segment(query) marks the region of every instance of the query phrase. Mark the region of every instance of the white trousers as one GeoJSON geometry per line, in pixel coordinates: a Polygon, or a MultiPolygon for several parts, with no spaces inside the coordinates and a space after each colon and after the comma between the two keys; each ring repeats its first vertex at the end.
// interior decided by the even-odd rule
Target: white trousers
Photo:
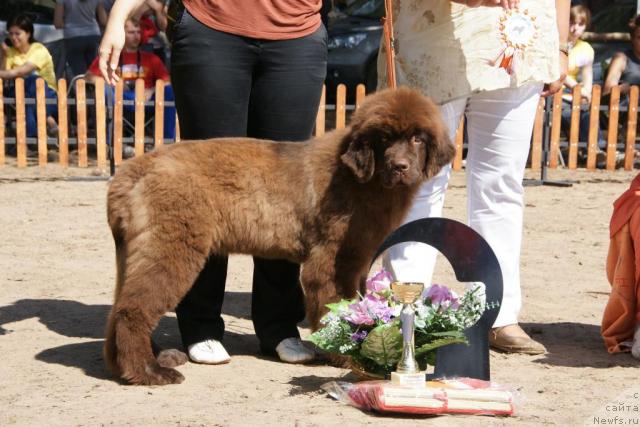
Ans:
{"type": "MultiPolygon", "coordinates": [[[[449,130],[449,136],[453,139],[462,114],[467,114],[468,151],[466,162],[468,224],[486,240],[497,256],[503,274],[504,294],[501,308],[494,327],[517,323],[521,305],[520,277],[519,272],[524,201],[522,184],[539,95],[542,88],[541,84],[530,84],[517,88],[510,88],[483,92],[449,102],[441,106],[441,111],[449,130]]],[[[405,243],[391,247],[383,259],[383,264],[399,281],[416,281],[430,284],[438,251],[430,246],[420,243],[405,243]]],[[[435,177],[423,184],[413,205],[404,221],[406,223],[420,218],[441,216],[447,185],[452,167],[448,165],[435,177]]]]}

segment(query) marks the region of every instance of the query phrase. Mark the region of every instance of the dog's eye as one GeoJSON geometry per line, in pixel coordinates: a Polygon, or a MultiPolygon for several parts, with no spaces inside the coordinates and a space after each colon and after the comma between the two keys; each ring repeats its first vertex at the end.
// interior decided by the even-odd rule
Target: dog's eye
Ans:
{"type": "Polygon", "coordinates": [[[421,144],[425,142],[423,137],[421,136],[416,136],[418,135],[411,137],[411,142],[416,145],[417,145],[421,144]]]}

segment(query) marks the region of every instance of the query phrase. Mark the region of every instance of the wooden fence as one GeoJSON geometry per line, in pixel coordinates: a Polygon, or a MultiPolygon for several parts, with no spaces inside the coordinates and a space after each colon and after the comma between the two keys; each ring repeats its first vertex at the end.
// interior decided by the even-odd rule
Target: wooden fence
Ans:
{"type": "MultiPolygon", "coordinates": [[[[43,166],[47,164],[47,154],[57,150],[59,165],[69,166],[69,145],[77,145],[77,167],[89,167],[89,145],[95,144],[95,162],[98,168],[106,168],[108,164],[108,108],[105,97],[105,82],[99,78],[95,83],[95,98],[87,97],[86,82],[80,78],[75,83],[75,97],[67,98],[67,82],[63,79],[58,80],[58,135],[54,138],[47,136],[46,121],[46,103],[43,79],[37,79],[35,100],[25,98],[24,81],[19,78],[15,80],[15,98],[2,97],[2,83],[0,79],[0,96],[4,100],[0,105],[0,167],[6,164],[6,148],[8,143],[16,143],[16,163],[19,168],[28,166],[28,145],[37,145],[37,164],[43,166]],[[35,139],[26,137],[25,107],[29,103],[36,103],[37,135],[35,139]],[[7,107],[15,109],[16,137],[6,137],[5,132],[5,111],[7,107]],[[95,106],[95,129],[88,130],[88,107],[95,106]],[[74,134],[70,136],[70,112],[74,113],[74,134]]],[[[176,135],[174,140],[165,142],[163,118],[165,106],[172,105],[163,99],[165,82],[156,81],[155,102],[145,102],[143,79],[138,79],[135,84],[135,101],[123,101],[123,82],[116,84],[113,106],[113,154],[115,165],[123,161],[123,143],[132,141],[136,156],[144,154],[146,144],[158,147],[167,142],[180,142],[179,124],[176,120],[176,135]],[[124,106],[132,104],[135,109],[132,137],[124,138],[124,106]],[[155,119],[152,137],[145,136],[145,106],[153,106],[155,119]]],[[[633,170],[636,138],[638,98],[639,91],[637,85],[631,88],[628,108],[620,108],[620,87],[613,88],[608,105],[601,106],[601,87],[594,84],[590,109],[590,125],[588,141],[586,145],[586,168],[592,170],[596,168],[596,155],[598,151],[598,125],[601,111],[608,111],[606,170],[615,169],[618,146],[624,149],[624,170],[633,170]],[[626,122],[623,127],[626,131],[624,142],[618,143],[619,111],[628,111],[626,122]]],[[[557,93],[553,98],[553,107],[550,121],[549,168],[557,168],[562,158],[559,154],[562,145],[566,149],[567,167],[572,170],[578,168],[580,101],[580,85],[573,88],[573,103],[571,107],[571,124],[568,141],[561,141],[561,123],[562,93],[557,93]]],[[[346,125],[348,113],[358,108],[365,96],[365,85],[358,85],[354,105],[347,105],[346,86],[338,85],[335,105],[326,105],[324,89],[316,121],[316,135],[323,135],[327,129],[328,111],[332,111],[333,127],[342,128],[346,125]]],[[[536,170],[540,168],[543,155],[544,99],[540,99],[537,111],[532,140],[530,159],[530,168],[536,170]]],[[[455,139],[456,155],[453,164],[453,170],[462,170],[464,145],[464,120],[461,120],[455,139]]]]}

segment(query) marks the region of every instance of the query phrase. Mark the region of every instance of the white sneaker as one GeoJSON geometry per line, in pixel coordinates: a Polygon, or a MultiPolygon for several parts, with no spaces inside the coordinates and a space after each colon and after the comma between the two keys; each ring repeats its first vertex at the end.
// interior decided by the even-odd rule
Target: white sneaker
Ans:
{"type": "Polygon", "coordinates": [[[227,363],[231,360],[229,355],[219,340],[210,339],[198,343],[192,344],[188,346],[188,353],[189,357],[193,362],[207,364],[222,364],[227,363]]]}
{"type": "Polygon", "coordinates": [[[640,324],[639,324],[637,325],[636,325],[631,352],[633,357],[637,359],[640,359],[640,324]]]}
{"type": "Polygon", "coordinates": [[[303,343],[300,338],[291,338],[287,338],[281,341],[276,347],[276,351],[281,361],[289,363],[300,364],[309,362],[315,360],[316,354],[314,350],[306,347],[303,343]]]}

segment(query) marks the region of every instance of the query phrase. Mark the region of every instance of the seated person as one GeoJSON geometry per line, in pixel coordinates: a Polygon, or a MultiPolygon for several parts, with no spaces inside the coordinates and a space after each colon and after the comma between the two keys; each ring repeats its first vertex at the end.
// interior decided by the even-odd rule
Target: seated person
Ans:
{"type": "Polygon", "coordinates": [[[631,85],[640,85],[640,15],[637,15],[632,21],[630,25],[630,47],[623,52],[618,52],[614,55],[608,70],[607,76],[604,84],[603,95],[607,95],[611,93],[611,89],[615,86],[620,85],[620,94],[628,94],[631,85]]]}
{"type": "MultiPolygon", "coordinates": [[[[0,64],[0,79],[9,80],[20,78],[25,78],[25,97],[36,99],[36,79],[41,76],[45,82],[45,95],[47,99],[57,99],[57,88],[52,57],[44,45],[35,41],[33,34],[34,29],[32,20],[26,15],[17,15],[7,22],[8,33],[11,46],[7,46],[6,42],[2,42],[1,46],[2,54],[2,60],[0,64]]],[[[28,138],[37,136],[36,109],[35,104],[27,104],[25,108],[26,118],[26,130],[28,138]]],[[[49,134],[55,135],[57,131],[57,125],[55,117],[57,116],[57,108],[55,103],[46,105],[47,125],[49,134]]],[[[14,97],[16,89],[12,86],[5,92],[5,96],[14,97]]]]}
{"type": "MultiPolygon", "coordinates": [[[[588,142],[588,136],[590,120],[589,108],[591,101],[593,77],[594,50],[590,44],[580,39],[590,24],[590,14],[589,9],[582,5],[577,5],[570,8],[570,22],[568,39],[569,47],[567,76],[564,82],[564,88],[562,116],[562,127],[568,138],[570,129],[572,111],[571,107],[573,99],[572,91],[575,86],[581,83],[581,111],[579,125],[579,142],[588,142]]],[[[601,133],[598,128],[598,147],[602,150],[606,149],[606,141],[601,137],[601,133]]]]}
{"type": "MultiPolygon", "coordinates": [[[[152,53],[143,51],[139,48],[141,40],[141,32],[139,23],[133,19],[128,19],[125,24],[125,45],[120,57],[120,61],[117,73],[124,82],[123,100],[135,100],[135,81],[139,78],[144,80],[146,101],[155,99],[155,82],[161,79],[169,83],[170,76],[166,68],[160,59],[152,53]]],[[[176,118],[175,107],[165,107],[164,122],[164,138],[175,139],[175,122],[176,118]]],[[[97,77],[101,76],[99,68],[99,58],[95,58],[90,67],[85,77],[87,82],[93,83],[97,77]]],[[[165,101],[174,101],[172,87],[168,84],[165,87],[164,97],[165,101]]],[[[152,115],[154,111],[154,106],[146,106],[145,115],[152,115]]],[[[131,112],[135,110],[134,105],[125,105],[123,110],[131,112]]]]}
{"type": "Polygon", "coordinates": [[[609,353],[614,353],[631,351],[633,357],[640,359],[640,311],[638,306],[640,290],[640,249],[635,249],[640,243],[640,174],[632,182],[629,189],[614,202],[614,209],[610,224],[610,243],[606,266],[607,277],[612,287],[602,320],[601,333],[609,353]]]}

